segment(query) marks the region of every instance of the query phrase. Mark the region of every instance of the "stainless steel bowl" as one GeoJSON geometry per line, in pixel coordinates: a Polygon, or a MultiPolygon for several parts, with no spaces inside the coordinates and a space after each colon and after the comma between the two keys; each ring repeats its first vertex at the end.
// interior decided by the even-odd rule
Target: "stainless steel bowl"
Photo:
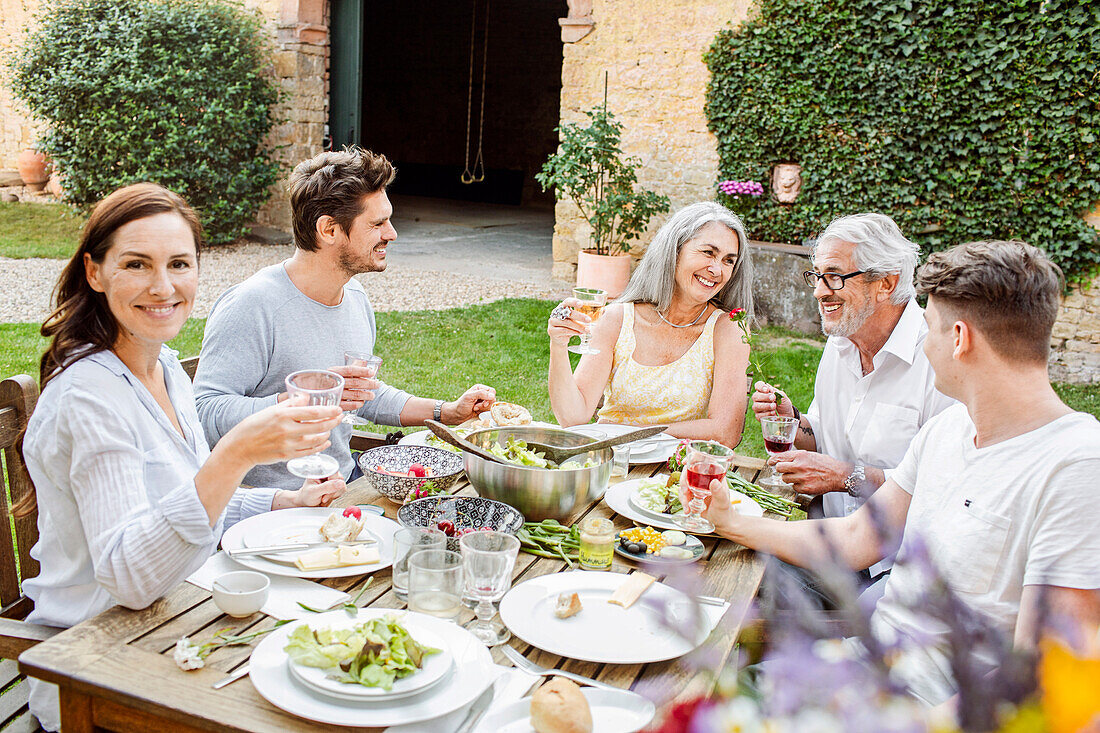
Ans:
{"type": "MultiPolygon", "coordinates": [[[[492,462],[463,451],[464,465],[468,479],[482,496],[509,504],[518,509],[530,522],[550,518],[563,521],[590,503],[599,500],[605,492],[610,477],[612,452],[609,447],[595,452],[599,464],[590,468],[570,469],[544,469],[492,462]]],[[[592,438],[559,429],[526,426],[495,428],[473,432],[465,437],[479,447],[505,443],[508,436],[568,447],[597,442],[592,438]]]]}

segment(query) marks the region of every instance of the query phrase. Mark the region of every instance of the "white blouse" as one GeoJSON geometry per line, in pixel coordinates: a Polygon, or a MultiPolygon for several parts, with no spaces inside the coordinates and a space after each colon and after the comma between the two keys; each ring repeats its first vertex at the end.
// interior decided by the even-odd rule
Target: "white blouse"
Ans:
{"type": "MultiPolygon", "coordinates": [[[[24,455],[37,495],[39,540],[30,553],[41,565],[39,576],[23,581],[23,592],[36,603],[27,621],[68,628],[117,604],[134,609],[145,608],[196,570],[215,550],[223,530],[243,518],[270,510],[276,489],[237,490],[213,528],[196,491],[194,477],[210,453],[195,408],[190,382],[172,350],[163,346],[159,357],[171,402],[186,439],[179,434],[155,399],[113,352],[104,351],[79,359],[47,384],[30,419],[24,442],[24,455]]],[[[33,681],[31,708],[47,730],[58,726],[53,687],[33,681]]]]}

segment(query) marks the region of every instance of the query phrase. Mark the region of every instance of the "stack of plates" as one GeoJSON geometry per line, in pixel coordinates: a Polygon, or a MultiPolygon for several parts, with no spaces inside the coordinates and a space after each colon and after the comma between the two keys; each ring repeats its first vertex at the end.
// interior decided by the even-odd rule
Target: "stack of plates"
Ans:
{"type": "Polygon", "coordinates": [[[424,721],[444,715],[469,704],[494,682],[502,669],[494,665],[488,649],[467,631],[449,621],[411,612],[388,609],[360,609],[358,616],[352,619],[344,610],[322,614],[278,628],[261,641],[251,655],[251,679],[259,694],[276,706],[296,716],[327,724],[353,726],[385,726],[424,721]],[[292,662],[284,650],[289,635],[298,625],[307,623],[312,628],[338,628],[352,625],[388,614],[396,614],[416,641],[441,649],[441,653],[427,657],[423,668],[417,673],[395,683],[391,691],[338,682],[327,678],[323,670],[301,666],[292,662]]]}
{"type": "MultiPolygon", "coordinates": [[[[604,501],[613,511],[634,521],[662,529],[682,529],[672,519],[671,515],[663,514],[647,508],[643,505],[638,495],[643,482],[658,480],[665,481],[669,477],[659,474],[652,479],[631,479],[609,487],[605,492],[604,501]]],[[[730,490],[730,499],[737,511],[746,516],[763,516],[764,511],[754,500],[738,491],[730,490]]]]}

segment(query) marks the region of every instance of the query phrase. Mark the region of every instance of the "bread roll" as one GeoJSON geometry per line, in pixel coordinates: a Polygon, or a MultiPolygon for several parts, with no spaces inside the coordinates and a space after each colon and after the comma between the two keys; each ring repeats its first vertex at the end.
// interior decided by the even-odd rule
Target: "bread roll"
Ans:
{"type": "Polygon", "coordinates": [[[556,677],[543,685],[532,695],[530,712],[531,724],[536,733],[591,733],[593,726],[590,708],[578,685],[564,678],[556,677]]]}

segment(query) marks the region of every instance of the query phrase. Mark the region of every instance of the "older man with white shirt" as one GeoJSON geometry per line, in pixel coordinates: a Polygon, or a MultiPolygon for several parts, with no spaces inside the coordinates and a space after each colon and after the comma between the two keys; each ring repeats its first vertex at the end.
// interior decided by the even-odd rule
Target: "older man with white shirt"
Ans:
{"type": "MultiPolygon", "coordinates": [[[[913,281],[918,259],[918,246],[906,239],[892,218],[867,212],[833,220],[818,240],[812,256],[813,269],[803,273],[818,302],[823,332],[829,337],[818,368],[813,401],[803,415],[778,388],[760,381],[755,384],[752,407],[757,417],[779,414],[801,419],[794,449],[769,459],[783,479],[801,493],[815,496],[810,513],[813,517],[840,517],[852,514],[884,482],[887,471],[898,465],[920,427],[955,401],[936,391],[933,370],[922,348],[928,330],[915,296],[913,281]],[[776,393],[785,396],[777,404],[776,393]]],[[[890,569],[889,559],[861,573],[863,585],[871,585],[890,569]]]]}

